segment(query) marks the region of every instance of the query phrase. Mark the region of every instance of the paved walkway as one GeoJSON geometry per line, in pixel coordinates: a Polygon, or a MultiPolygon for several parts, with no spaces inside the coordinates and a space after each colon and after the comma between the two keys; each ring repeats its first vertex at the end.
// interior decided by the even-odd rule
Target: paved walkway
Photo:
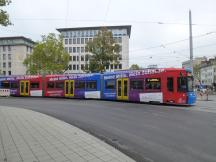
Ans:
{"type": "Polygon", "coordinates": [[[133,160],[119,151],[100,140],[85,132],[71,125],[46,115],[36,112],[29,110],[17,108],[6,107],[0,106],[0,162],[87,162],[85,161],[94,162],[102,162],[106,161],[113,162],[131,162],[135,160],[133,160]]]}

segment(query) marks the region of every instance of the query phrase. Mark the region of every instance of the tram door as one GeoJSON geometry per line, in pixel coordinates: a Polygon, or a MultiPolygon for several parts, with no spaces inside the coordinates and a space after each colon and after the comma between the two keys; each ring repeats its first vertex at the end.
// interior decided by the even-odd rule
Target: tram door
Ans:
{"type": "Polygon", "coordinates": [[[74,95],[74,80],[65,80],[65,86],[64,84],[65,90],[65,96],[68,97],[73,97],[74,95]]]}
{"type": "Polygon", "coordinates": [[[23,80],[21,81],[20,82],[20,95],[23,96],[29,96],[29,88],[30,86],[29,81],[23,80]]]}
{"type": "Polygon", "coordinates": [[[117,79],[117,99],[120,100],[128,100],[128,78],[120,78],[122,79],[117,79]]]}

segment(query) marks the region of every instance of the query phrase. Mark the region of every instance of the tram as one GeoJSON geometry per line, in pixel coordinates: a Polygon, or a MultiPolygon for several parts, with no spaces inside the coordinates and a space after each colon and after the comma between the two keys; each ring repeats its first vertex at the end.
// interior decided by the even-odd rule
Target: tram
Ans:
{"type": "Polygon", "coordinates": [[[48,75],[44,76],[38,75],[12,76],[0,77],[0,88],[10,89],[10,94],[13,96],[30,96],[53,97],[78,98],[83,99],[92,99],[115,100],[135,102],[160,103],[183,105],[191,105],[196,103],[196,96],[193,87],[193,77],[190,70],[179,68],[159,68],[157,69],[129,70],[125,71],[107,72],[102,74],[100,73],[76,74],[52,75],[48,75]]]}

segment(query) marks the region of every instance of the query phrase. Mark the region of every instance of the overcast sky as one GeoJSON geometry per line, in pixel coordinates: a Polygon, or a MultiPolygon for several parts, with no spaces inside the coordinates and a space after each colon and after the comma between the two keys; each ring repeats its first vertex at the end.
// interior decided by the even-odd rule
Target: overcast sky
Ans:
{"type": "Polygon", "coordinates": [[[0,27],[0,36],[24,36],[30,38],[35,41],[40,40],[42,35],[52,32],[58,33],[55,28],[92,26],[109,25],[132,25],[129,51],[130,65],[135,63],[143,67],[146,67],[150,64],[156,64],[160,67],[181,67],[181,62],[187,60],[189,57],[189,41],[184,39],[189,38],[188,14],[190,8],[192,12],[193,27],[194,45],[194,57],[203,56],[211,57],[216,56],[216,0],[12,0],[12,2],[6,9],[10,15],[11,20],[14,25],[9,27],[0,27]]]}

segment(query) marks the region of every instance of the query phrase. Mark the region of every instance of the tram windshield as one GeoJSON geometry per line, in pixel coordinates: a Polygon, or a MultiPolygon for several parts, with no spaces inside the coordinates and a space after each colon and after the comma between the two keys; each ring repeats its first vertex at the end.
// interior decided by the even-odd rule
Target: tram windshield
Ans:
{"type": "Polygon", "coordinates": [[[191,76],[187,76],[189,77],[179,77],[177,82],[178,84],[178,91],[181,92],[192,92],[193,90],[193,77],[191,76]]]}

